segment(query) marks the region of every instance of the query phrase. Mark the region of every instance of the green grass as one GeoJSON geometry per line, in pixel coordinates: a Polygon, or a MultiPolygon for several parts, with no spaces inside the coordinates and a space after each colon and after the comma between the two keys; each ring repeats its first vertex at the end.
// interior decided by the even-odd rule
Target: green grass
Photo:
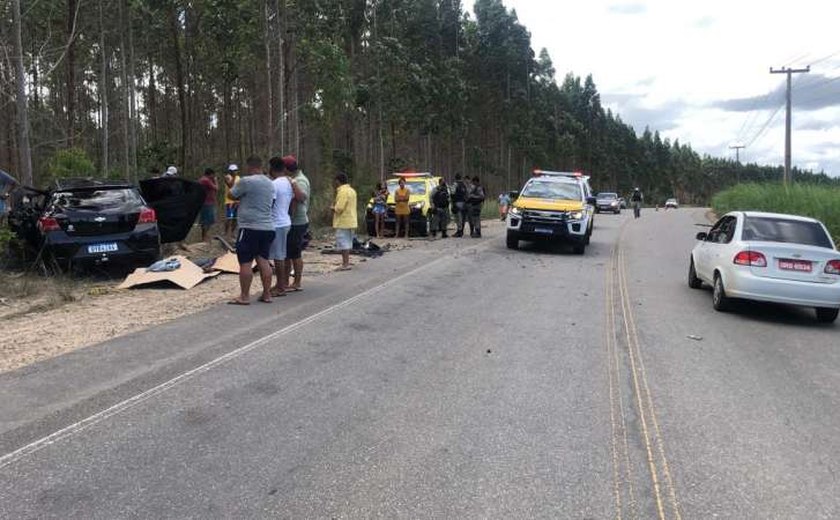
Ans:
{"type": "Polygon", "coordinates": [[[774,183],[764,184],[741,184],[719,193],[713,197],[712,206],[717,215],[736,210],[747,211],[751,210],[795,214],[815,218],[823,222],[828,228],[836,243],[840,243],[840,187],[811,185],[807,184],[793,184],[787,187],[774,183]]]}

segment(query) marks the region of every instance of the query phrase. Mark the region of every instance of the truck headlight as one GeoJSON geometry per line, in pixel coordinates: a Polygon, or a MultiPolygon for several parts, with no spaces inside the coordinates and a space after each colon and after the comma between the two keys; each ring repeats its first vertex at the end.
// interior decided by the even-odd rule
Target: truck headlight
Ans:
{"type": "Polygon", "coordinates": [[[509,213],[514,216],[518,216],[522,213],[521,212],[520,208],[514,206],[509,209],[509,213]]]}
{"type": "Polygon", "coordinates": [[[584,215],[584,211],[573,211],[568,214],[570,219],[575,220],[579,220],[583,219],[584,215]]]}
{"type": "Polygon", "coordinates": [[[425,205],[425,201],[421,201],[414,204],[412,205],[413,209],[421,210],[423,209],[425,205]]]}

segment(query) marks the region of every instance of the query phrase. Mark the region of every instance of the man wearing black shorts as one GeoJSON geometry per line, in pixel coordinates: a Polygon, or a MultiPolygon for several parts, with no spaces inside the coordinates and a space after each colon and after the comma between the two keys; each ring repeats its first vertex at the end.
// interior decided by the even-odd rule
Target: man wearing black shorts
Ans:
{"type": "Polygon", "coordinates": [[[271,291],[272,273],[269,261],[271,246],[275,236],[275,231],[272,211],[275,195],[274,184],[263,174],[261,159],[253,155],[247,161],[247,173],[231,190],[232,197],[239,200],[238,219],[239,228],[236,249],[240,270],[239,274],[241,295],[228,303],[238,305],[250,305],[250,289],[253,278],[252,264],[255,260],[259,269],[263,290],[260,302],[271,303],[271,291]]]}
{"type": "Polygon", "coordinates": [[[294,156],[290,155],[282,157],[286,174],[292,182],[295,188],[295,199],[296,203],[292,215],[292,224],[287,238],[286,265],[284,282],[288,292],[302,291],[301,283],[303,270],[302,254],[305,236],[308,230],[308,208],[311,192],[310,182],[300,169],[294,156]],[[289,284],[289,279],[293,271],[293,283],[289,284]]]}

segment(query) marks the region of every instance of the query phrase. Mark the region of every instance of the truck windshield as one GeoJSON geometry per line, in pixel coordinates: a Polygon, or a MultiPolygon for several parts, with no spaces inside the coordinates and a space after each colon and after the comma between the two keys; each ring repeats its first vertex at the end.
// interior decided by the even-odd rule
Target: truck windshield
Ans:
{"type": "Polygon", "coordinates": [[[581,200],[581,187],[576,183],[551,181],[537,180],[533,180],[526,185],[521,194],[524,197],[551,199],[574,200],[581,200]]]}
{"type": "MultiPolygon", "coordinates": [[[[426,185],[425,181],[410,181],[406,182],[406,186],[409,190],[411,195],[426,195],[426,185]]],[[[388,180],[387,183],[388,190],[391,195],[393,195],[398,187],[398,180],[388,180]]]]}

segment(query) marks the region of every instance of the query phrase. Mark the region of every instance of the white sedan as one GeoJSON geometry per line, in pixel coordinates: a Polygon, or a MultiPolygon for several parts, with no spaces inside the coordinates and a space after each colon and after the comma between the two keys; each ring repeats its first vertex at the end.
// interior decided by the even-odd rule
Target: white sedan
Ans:
{"type": "Polygon", "coordinates": [[[713,287],[713,305],[717,311],[729,310],[733,298],[814,307],[818,321],[829,323],[837,319],[840,306],[840,256],[826,227],[818,220],[793,215],[753,212],[731,212],[722,217],[708,233],[702,232],[697,235],[698,242],[691,254],[687,285],[698,290],[704,282],[713,287]]]}

